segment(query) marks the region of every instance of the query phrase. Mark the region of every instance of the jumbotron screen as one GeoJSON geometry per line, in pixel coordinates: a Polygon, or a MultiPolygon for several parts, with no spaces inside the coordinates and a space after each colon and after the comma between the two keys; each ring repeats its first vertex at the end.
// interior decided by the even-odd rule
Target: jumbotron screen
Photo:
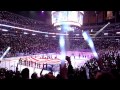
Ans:
{"type": "Polygon", "coordinates": [[[82,24],[83,26],[83,16],[84,12],[82,11],[52,11],[52,23],[54,26],[58,26],[64,24],[72,25],[79,26],[79,28],[82,24]]]}

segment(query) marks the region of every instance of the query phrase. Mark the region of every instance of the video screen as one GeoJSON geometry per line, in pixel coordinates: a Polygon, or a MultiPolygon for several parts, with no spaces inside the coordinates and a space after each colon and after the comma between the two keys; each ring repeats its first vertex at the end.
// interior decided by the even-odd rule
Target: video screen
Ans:
{"type": "Polygon", "coordinates": [[[83,23],[83,14],[85,14],[81,11],[56,11],[58,12],[54,11],[52,14],[52,24],[61,25],[59,24],[65,23],[69,23],[70,25],[74,24],[72,25],[78,25],[78,24],[82,25],[83,23]]]}

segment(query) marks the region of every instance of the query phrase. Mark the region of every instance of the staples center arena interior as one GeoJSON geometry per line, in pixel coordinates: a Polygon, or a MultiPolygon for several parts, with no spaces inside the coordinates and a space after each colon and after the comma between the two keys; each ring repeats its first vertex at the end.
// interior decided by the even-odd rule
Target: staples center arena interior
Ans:
{"type": "Polygon", "coordinates": [[[119,79],[120,77],[120,58],[119,54],[120,54],[119,48],[120,42],[120,11],[0,11],[0,79],[12,78],[13,79],[62,79],[60,78],[69,79],[103,79],[102,75],[106,74],[110,76],[112,74],[113,77],[119,79]],[[67,70],[63,75],[62,73],[66,70],[67,70]],[[26,72],[28,76],[24,76],[26,72]],[[66,58],[69,57],[69,61],[68,58],[66,58]],[[100,75],[97,74],[100,73],[100,75]]]}

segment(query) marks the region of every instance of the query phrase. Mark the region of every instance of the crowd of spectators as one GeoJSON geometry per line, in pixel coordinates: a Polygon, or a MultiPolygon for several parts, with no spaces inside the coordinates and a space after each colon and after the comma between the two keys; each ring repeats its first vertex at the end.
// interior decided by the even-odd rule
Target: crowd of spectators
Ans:
{"type": "MultiPolygon", "coordinates": [[[[7,37],[2,35],[0,37],[0,46],[1,56],[2,54],[7,48],[9,46],[11,47],[10,51],[7,55],[7,57],[16,56],[33,55],[39,54],[42,53],[59,53],[60,51],[59,39],[57,37],[56,39],[51,37],[49,38],[50,37],[46,38],[43,34],[43,36],[41,35],[37,36],[21,35],[17,35],[16,37],[12,36],[14,37],[8,36],[7,37]]],[[[120,49],[119,47],[120,41],[115,39],[114,40],[110,39],[98,38],[100,39],[95,38],[97,39],[93,39],[94,45],[95,45],[95,49],[96,49],[98,53],[101,53],[105,51],[106,52],[115,51],[119,51],[120,49]]],[[[90,50],[90,48],[86,41],[84,39],[80,39],[78,40],[69,40],[69,49],[67,50],[72,51],[77,51],[86,50],[90,50]]]]}
{"type": "Polygon", "coordinates": [[[20,15],[5,11],[0,11],[0,22],[4,23],[2,24],[7,24],[17,26],[24,28],[29,28],[35,30],[36,30],[40,31],[38,30],[42,31],[40,30],[45,31],[41,28],[46,28],[44,27],[48,28],[47,32],[48,31],[50,30],[48,29],[52,30],[49,28],[52,28],[50,25],[46,24],[43,23],[45,22],[39,21],[25,17],[20,15]]]}
{"type": "Polygon", "coordinates": [[[10,37],[0,36],[1,37],[0,39],[0,43],[1,41],[0,46],[1,46],[0,51],[4,52],[9,45],[11,48],[10,53],[9,51],[10,55],[16,56],[20,55],[18,56],[23,55],[33,55],[39,53],[39,54],[42,53],[46,53],[57,52],[59,49],[58,45],[59,47],[59,45],[57,41],[58,40],[51,39],[50,41],[49,38],[47,40],[45,37],[43,38],[39,36],[38,37],[36,36],[37,37],[33,36],[30,37],[26,35],[19,36],[19,35],[16,37],[10,37]]]}

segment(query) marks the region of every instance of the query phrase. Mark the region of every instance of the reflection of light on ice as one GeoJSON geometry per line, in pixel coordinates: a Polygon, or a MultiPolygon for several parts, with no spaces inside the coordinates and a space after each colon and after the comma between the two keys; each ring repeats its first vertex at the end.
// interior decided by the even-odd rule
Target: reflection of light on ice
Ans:
{"type": "MultiPolygon", "coordinates": [[[[80,67],[84,65],[85,62],[89,60],[89,58],[87,57],[83,57],[83,55],[80,55],[80,57],[76,55],[79,55],[79,53],[78,51],[75,55],[74,53],[75,57],[71,54],[74,52],[68,52],[67,55],[68,56],[72,55],[71,56],[71,62],[74,68],[78,68],[78,65],[80,67]]],[[[18,61],[21,57],[13,57],[11,58],[6,58],[1,62],[0,67],[4,67],[3,68],[7,67],[7,69],[12,70],[14,71],[16,68],[18,61]]],[[[39,75],[37,76],[40,76],[40,73],[41,69],[33,68],[34,67],[29,67],[21,65],[17,66],[20,68],[17,68],[21,71],[23,70],[21,69],[28,68],[29,68],[30,72],[30,77],[32,73],[35,72],[39,75]]],[[[63,60],[65,60],[65,54],[61,55],[63,54],[58,54],[56,55],[55,53],[50,53],[48,54],[51,58],[51,55],[53,59],[57,56],[57,58],[61,59],[60,58],[63,60]]],[[[44,70],[42,74],[43,74],[43,75],[48,73],[50,71],[44,70]]],[[[35,56],[37,59],[41,57],[43,55],[35,55],[35,56]]],[[[53,71],[53,73],[55,76],[60,72],[58,71],[54,73],[53,71]]],[[[59,65],[58,64],[58,68],[57,66],[54,68],[59,70],[59,67],[58,69],[59,65]]],[[[91,54],[89,53],[89,55],[93,55],[91,54]]],[[[23,57],[21,58],[25,58],[27,57],[23,57]]],[[[45,57],[47,56],[45,55],[44,55],[45,57]]],[[[27,56],[30,57],[32,56],[27,56]]]]}

